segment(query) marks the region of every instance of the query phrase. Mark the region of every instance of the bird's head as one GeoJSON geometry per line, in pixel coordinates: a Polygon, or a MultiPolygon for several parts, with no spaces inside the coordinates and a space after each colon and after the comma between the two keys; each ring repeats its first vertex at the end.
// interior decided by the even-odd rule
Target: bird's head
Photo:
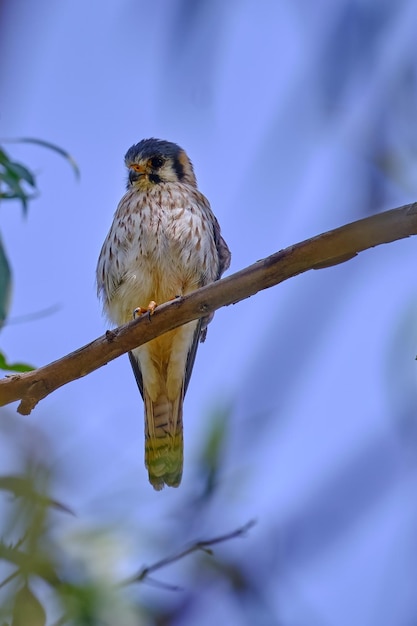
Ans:
{"type": "Polygon", "coordinates": [[[192,164],[184,150],[174,143],[162,140],[152,138],[143,140],[136,144],[130,147],[125,156],[125,163],[129,171],[127,188],[136,187],[140,189],[145,189],[157,184],[167,182],[181,182],[196,187],[196,179],[194,173],[192,164]]]}

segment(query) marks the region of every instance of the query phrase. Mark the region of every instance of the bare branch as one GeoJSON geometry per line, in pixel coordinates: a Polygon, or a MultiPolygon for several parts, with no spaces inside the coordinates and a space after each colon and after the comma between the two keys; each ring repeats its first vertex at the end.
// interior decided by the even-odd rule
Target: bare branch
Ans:
{"type": "MultiPolygon", "coordinates": [[[[121,585],[124,586],[134,583],[143,581],[148,579],[152,582],[156,582],[165,586],[165,583],[160,583],[150,578],[149,575],[160,569],[165,567],[177,561],[182,559],[192,553],[200,550],[212,555],[211,546],[228,541],[235,538],[244,536],[250,528],[251,529],[255,524],[255,520],[251,520],[242,527],[229,533],[207,540],[198,541],[180,552],[170,557],[164,558],[150,566],[144,567],[134,576],[124,581],[121,585]]],[[[169,586],[169,588],[176,590],[176,587],[169,586]]]]}
{"type": "Polygon", "coordinates": [[[146,315],[113,330],[85,346],[56,361],[38,369],[27,373],[12,375],[0,381],[0,407],[15,400],[22,400],[17,410],[23,414],[29,414],[39,401],[64,384],[86,375],[126,352],[178,326],[208,314],[221,307],[235,303],[308,270],[327,267],[347,261],[366,249],[417,234],[417,202],[354,222],[291,246],[268,257],[234,274],[185,296],[157,307],[151,318],[146,315]]]}

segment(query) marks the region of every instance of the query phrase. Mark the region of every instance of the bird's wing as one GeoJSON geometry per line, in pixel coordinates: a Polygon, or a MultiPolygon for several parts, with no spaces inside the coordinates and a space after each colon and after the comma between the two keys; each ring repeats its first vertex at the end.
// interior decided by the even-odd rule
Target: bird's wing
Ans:
{"type": "Polygon", "coordinates": [[[201,332],[203,320],[199,319],[194,333],[193,340],[188,353],[187,358],[185,374],[184,381],[184,397],[187,390],[194,364],[197,350],[200,339],[201,332]]]}
{"type": "Polygon", "coordinates": [[[218,274],[216,280],[218,280],[224,272],[229,268],[231,260],[231,253],[224,239],[221,234],[219,224],[216,218],[214,217],[213,223],[213,227],[214,239],[216,247],[218,253],[219,265],[218,274]]]}
{"type": "Polygon", "coordinates": [[[134,356],[133,352],[129,351],[128,354],[130,362],[135,378],[137,384],[143,400],[144,397],[143,390],[143,379],[142,374],[139,363],[135,356],[134,356]]]}
{"type": "MultiPolygon", "coordinates": [[[[227,244],[221,234],[220,226],[216,218],[212,212],[208,203],[206,200],[205,209],[209,211],[209,215],[213,226],[213,235],[218,257],[218,268],[217,273],[213,278],[213,280],[219,280],[224,272],[229,268],[231,261],[231,253],[227,244]]],[[[207,328],[214,316],[214,312],[213,312],[201,319],[200,338],[200,342],[204,343],[207,333],[207,328]]]]}
{"type": "MultiPolygon", "coordinates": [[[[208,281],[218,280],[221,276],[228,268],[230,266],[231,258],[231,253],[223,237],[222,237],[219,223],[212,210],[209,202],[205,196],[200,192],[194,189],[194,195],[196,200],[199,205],[201,211],[205,216],[207,222],[211,224],[214,242],[216,247],[218,258],[218,266],[216,274],[212,274],[208,277],[208,281]]],[[[206,282],[202,284],[208,284],[206,282]]]]}

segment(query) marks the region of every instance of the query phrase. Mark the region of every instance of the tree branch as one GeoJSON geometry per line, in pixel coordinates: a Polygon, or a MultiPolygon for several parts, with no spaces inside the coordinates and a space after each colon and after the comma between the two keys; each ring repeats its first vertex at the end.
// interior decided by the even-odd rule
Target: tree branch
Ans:
{"type": "Polygon", "coordinates": [[[178,326],[206,315],[221,307],[235,303],[308,270],[327,267],[347,261],[366,249],[417,234],[417,202],[354,222],[291,246],[255,263],[247,268],[185,296],[157,307],[152,317],[145,315],[113,330],[83,347],[45,366],[31,372],[9,376],[0,381],[0,406],[21,399],[18,411],[22,414],[29,414],[39,401],[58,388],[69,382],[86,375],[126,352],[178,326]]]}
{"type": "MultiPolygon", "coordinates": [[[[202,540],[193,544],[172,556],[164,558],[149,566],[143,567],[138,573],[122,582],[121,586],[129,585],[133,583],[140,582],[147,580],[151,580],[150,575],[156,571],[182,559],[192,553],[198,551],[203,551],[210,555],[214,554],[210,547],[228,541],[235,538],[244,536],[255,524],[255,520],[251,520],[243,526],[229,533],[207,540],[202,540]]],[[[175,591],[178,587],[169,587],[175,591]]],[[[165,583],[160,583],[165,587],[165,583]]]]}

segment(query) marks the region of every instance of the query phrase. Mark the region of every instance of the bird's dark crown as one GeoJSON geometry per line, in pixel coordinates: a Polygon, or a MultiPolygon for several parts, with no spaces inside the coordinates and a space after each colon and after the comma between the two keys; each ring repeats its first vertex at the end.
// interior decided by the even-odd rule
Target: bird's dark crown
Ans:
{"type": "Polygon", "coordinates": [[[138,160],[145,160],[157,156],[168,158],[176,159],[183,150],[175,143],[153,138],[145,139],[134,145],[129,148],[125,156],[126,163],[132,163],[138,160]]]}

